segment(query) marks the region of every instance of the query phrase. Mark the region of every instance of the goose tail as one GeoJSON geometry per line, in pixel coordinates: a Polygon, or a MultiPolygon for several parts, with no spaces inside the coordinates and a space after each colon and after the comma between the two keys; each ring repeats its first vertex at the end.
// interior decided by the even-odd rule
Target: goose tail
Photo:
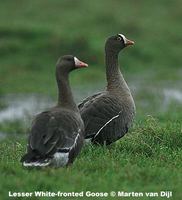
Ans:
{"type": "Polygon", "coordinates": [[[31,154],[28,153],[24,155],[21,159],[22,165],[25,167],[45,167],[50,165],[51,164],[51,160],[47,158],[38,158],[35,156],[31,154]]]}
{"type": "Polygon", "coordinates": [[[28,153],[23,156],[21,160],[23,166],[28,168],[28,167],[32,168],[36,167],[38,168],[51,166],[58,167],[63,167],[67,165],[69,161],[69,149],[65,148],[66,149],[60,149],[50,158],[43,158],[35,156],[31,155],[33,154],[28,153]]]}

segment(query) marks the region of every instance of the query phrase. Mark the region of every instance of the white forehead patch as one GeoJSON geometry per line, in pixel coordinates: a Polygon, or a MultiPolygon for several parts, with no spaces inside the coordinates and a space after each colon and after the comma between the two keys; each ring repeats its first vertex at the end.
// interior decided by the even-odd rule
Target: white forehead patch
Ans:
{"type": "Polygon", "coordinates": [[[75,66],[76,65],[80,63],[78,62],[80,62],[78,58],[74,57],[75,66]]]}
{"type": "Polygon", "coordinates": [[[118,34],[119,36],[123,38],[125,45],[127,42],[127,41],[126,37],[122,34],[118,34]]]}

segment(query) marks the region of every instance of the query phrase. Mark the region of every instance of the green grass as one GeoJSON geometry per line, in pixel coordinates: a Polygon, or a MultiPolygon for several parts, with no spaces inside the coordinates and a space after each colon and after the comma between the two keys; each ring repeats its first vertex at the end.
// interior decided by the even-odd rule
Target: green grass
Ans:
{"type": "Polygon", "coordinates": [[[48,191],[88,191],[98,191],[102,192],[119,191],[157,192],[169,190],[173,192],[173,199],[180,199],[182,194],[181,189],[182,185],[180,180],[182,179],[182,165],[181,161],[182,157],[182,149],[181,151],[182,141],[181,137],[182,131],[180,122],[175,122],[171,121],[167,123],[162,123],[150,116],[136,123],[134,128],[123,139],[108,147],[104,147],[86,145],[83,149],[82,152],[71,167],[59,169],[52,169],[48,168],[43,170],[26,170],[21,166],[19,161],[22,155],[25,151],[25,144],[24,140],[15,141],[11,139],[0,143],[0,168],[1,172],[0,177],[1,181],[0,188],[0,192],[4,199],[7,199],[7,191],[48,191]]]}
{"type": "Polygon", "coordinates": [[[0,123],[0,133],[8,133],[8,138],[0,141],[0,199],[8,199],[8,191],[32,191],[36,190],[61,191],[120,191],[158,192],[162,190],[173,190],[173,199],[178,200],[182,198],[181,188],[182,172],[182,143],[181,102],[174,99],[165,107],[165,102],[163,96],[163,89],[182,90],[181,81],[182,72],[181,65],[182,28],[181,23],[182,14],[181,9],[181,0],[160,0],[156,2],[151,1],[139,0],[137,2],[125,0],[121,1],[99,0],[88,1],[82,0],[43,0],[24,1],[20,0],[6,0],[0,5],[0,111],[6,108],[7,104],[1,97],[11,93],[48,95],[56,99],[57,89],[54,74],[56,62],[59,56],[66,54],[73,54],[89,64],[89,68],[72,73],[70,77],[74,92],[78,100],[82,99],[84,95],[92,94],[95,90],[102,90],[105,79],[104,56],[104,42],[108,36],[118,33],[122,33],[136,42],[134,46],[126,49],[120,54],[120,63],[125,77],[135,96],[137,111],[136,121],[129,134],[115,144],[108,147],[99,147],[85,146],[72,167],[60,169],[28,170],[22,168],[19,160],[25,151],[26,145],[25,133],[29,125],[25,125],[24,120],[5,121],[0,123]]]}

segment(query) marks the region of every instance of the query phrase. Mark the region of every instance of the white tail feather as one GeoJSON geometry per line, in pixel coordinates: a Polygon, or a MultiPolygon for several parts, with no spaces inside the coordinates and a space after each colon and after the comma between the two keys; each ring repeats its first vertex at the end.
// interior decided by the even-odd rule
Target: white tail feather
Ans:
{"type": "Polygon", "coordinates": [[[28,162],[23,162],[23,166],[26,167],[45,167],[49,165],[50,163],[51,162],[46,162],[44,163],[36,161],[37,162],[30,162],[26,163],[28,162]]]}
{"type": "MultiPolygon", "coordinates": [[[[77,144],[78,140],[80,136],[79,133],[78,133],[74,141],[73,145],[69,148],[65,148],[63,149],[69,151],[67,152],[63,152],[59,151],[54,154],[52,159],[46,161],[46,160],[43,162],[39,161],[33,162],[23,162],[23,166],[28,167],[44,167],[50,165],[52,165],[56,167],[62,167],[67,165],[69,161],[69,152],[73,149],[74,149],[77,144]]],[[[77,131],[80,132],[80,129],[77,131]]]]}

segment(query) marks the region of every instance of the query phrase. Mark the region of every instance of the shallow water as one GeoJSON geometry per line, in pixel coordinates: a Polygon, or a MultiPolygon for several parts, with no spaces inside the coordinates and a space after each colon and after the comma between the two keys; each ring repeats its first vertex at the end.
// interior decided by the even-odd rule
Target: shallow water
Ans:
{"type": "MultiPolygon", "coordinates": [[[[0,111],[0,123],[6,123],[6,121],[14,121],[18,119],[21,120],[24,125],[27,125],[27,121],[29,124],[33,116],[49,108],[55,104],[56,100],[49,96],[45,96],[34,94],[12,94],[1,97],[1,101],[6,103],[6,107],[0,111]]],[[[150,114],[157,113],[162,113],[167,112],[171,104],[180,105],[182,106],[182,89],[178,88],[167,88],[162,86],[160,87],[153,87],[145,85],[140,85],[134,84],[130,86],[136,104],[137,110],[141,110],[143,114],[148,113],[146,114],[152,113],[150,114]]],[[[99,91],[98,88],[103,88],[104,90],[104,85],[98,85],[94,87],[86,87],[82,86],[73,89],[76,102],[80,102],[84,98],[90,95],[99,91]]],[[[4,138],[6,133],[0,133],[0,139],[4,138]]]]}
{"type": "Polygon", "coordinates": [[[167,112],[170,108],[171,105],[175,105],[182,106],[182,90],[178,89],[168,88],[151,87],[148,87],[144,88],[139,88],[135,90],[134,95],[135,101],[139,108],[145,113],[145,110],[149,110],[151,109],[152,114],[157,113],[163,113],[167,112]]]}
{"type": "MultiPolygon", "coordinates": [[[[17,119],[27,120],[25,119],[33,116],[47,109],[48,109],[56,104],[56,100],[52,97],[43,95],[33,94],[9,94],[0,98],[1,102],[5,102],[6,107],[4,109],[0,110],[0,123],[4,121],[13,121],[17,119]]],[[[85,86],[81,86],[81,87],[73,89],[74,97],[75,100],[78,104],[82,100],[89,95],[94,94],[92,93],[97,92],[100,90],[95,89],[93,89],[97,87],[93,87],[89,88],[90,87],[85,88],[85,86]]]]}
{"type": "MultiPolygon", "coordinates": [[[[0,112],[0,122],[7,120],[23,119],[29,116],[35,115],[44,110],[49,108],[55,104],[55,100],[52,98],[48,96],[42,96],[34,94],[21,94],[15,95],[17,94],[10,94],[12,95],[7,95],[1,98],[6,104],[7,106],[3,109],[0,112]]],[[[157,99],[159,103],[162,103],[157,105],[161,108],[161,106],[162,105],[167,108],[170,104],[172,102],[174,102],[178,104],[182,104],[182,90],[165,88],[136,88],[135,86],[131,86],[131,88],[136,104],[139,104],[144,110],[146,106],[157,99]]],[[[86,92],[82,92],[78,94],[78,90],[75,94],[75,98],[77,103],[81,101],[83,98],[96,92],[98,91],[91,91],[91,92],[87,90],[86,92]]]]}
{"type": "Polygon", "coordinates": [[[164,96],[167,101],[175,100],[176,101],[180,103],[182,103],[182,91],[175,89],[164,89],[163,93],[164,91],[164,96]]]}
{"type": "Polygon", "coordinates": [[[52,102],[52,100],[50,97],[46,96],[42,96],[33,94],[31,95],[22,94],[16,95],[17,94],[12,94],[10,95],[2,96],[1,101],[3,101],[6,103],[6,107],[0,111],[0,122],[2,122],[6,120],[12,121],[16,119],[23,119],[30,115],[30,116],[36,114],[42,110],[51,106],[52,102]]]}

